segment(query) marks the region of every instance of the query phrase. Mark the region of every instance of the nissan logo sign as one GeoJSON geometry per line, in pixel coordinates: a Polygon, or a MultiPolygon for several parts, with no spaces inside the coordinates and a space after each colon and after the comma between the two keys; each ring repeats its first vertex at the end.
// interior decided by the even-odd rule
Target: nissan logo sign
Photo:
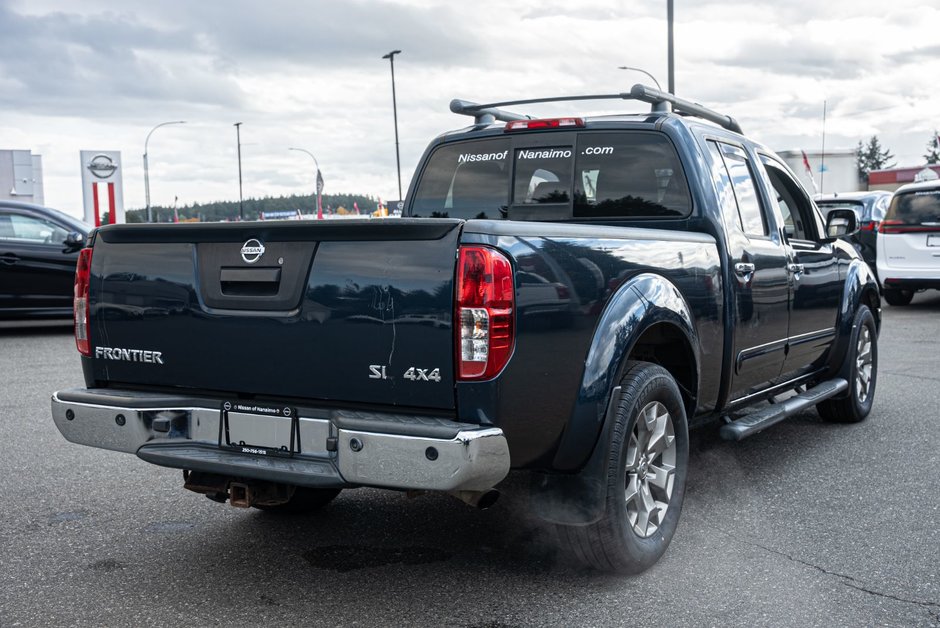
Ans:
{"type": "Polygon", "coordinates": [[[93,157],[87,165],[87,169],[96,177],[100,179],[106,179],[112,176],[118,167],[111,158],[103,154],[98,154],[93,157]]]}
{"type": "Polygon", "coordinates": [[[261,259],[265,251],[264,245],[258,239],[250,239],[244,243],[240,250],[241,256],[244,261],[249,264],[252,264],[261,259]]]}

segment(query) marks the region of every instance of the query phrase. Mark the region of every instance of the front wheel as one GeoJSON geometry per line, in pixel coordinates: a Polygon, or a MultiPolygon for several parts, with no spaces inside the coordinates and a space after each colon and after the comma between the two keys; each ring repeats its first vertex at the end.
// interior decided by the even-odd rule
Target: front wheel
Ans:
{"type": "Polygon", "coordinates": [[[914,295],[914,290],[892,289],[885,289],[883,295],[887,304],[894,306],[905,306],[910,304],[914,295]]]}
{"type": "Polygon", "coordinates": [[[621,382],[621,397],[612,431],[606,470],[606,493],[603,514],[597,522],[587,525],[556,525],[561,544],[580,562],[597,570],[629,574],[638,573],[652,566],[665,552],[676,529],[684,497],[688,457],[688,426],[682,397],[673,377],[660,366],[644,362],[630,362],[621,382]]]}
{"type": "Polygon", "coordinates": [[[840,375],[849,381],[849,392],[845,397],[829,399],[817,405],[818,412],[824,420],[832,422],[853,423],[863,421],[871,411],[877,380],[878,350],[877,345],[877,329],[874,318],[868,307],[860,305],[856,313],[850,338],[849,352],[840,375]]]}

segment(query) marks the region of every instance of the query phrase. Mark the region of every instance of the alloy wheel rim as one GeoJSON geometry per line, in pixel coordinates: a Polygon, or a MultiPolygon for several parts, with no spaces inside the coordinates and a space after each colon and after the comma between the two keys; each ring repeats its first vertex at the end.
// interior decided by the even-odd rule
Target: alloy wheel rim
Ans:
{"type": "Polygon", "coordinates": [[[635,533],[642,538],[647,538],[659,529],[667,513],[674,489],[676,466],[676,446],[673,422],[670,413],[660,401],[653,401],[642,408],[633,427],[627,449],[625,502],[628,519],[635,533]]]}
{"type": "Polygon", "coordinates": [[[873,352],[871,332],[868,326],[863,325],[860,331],[856,351],[856,376],[855,380],[856,394],[859,403],[865,403],[870,395],[872,370],[873,370],[873,352]]]}

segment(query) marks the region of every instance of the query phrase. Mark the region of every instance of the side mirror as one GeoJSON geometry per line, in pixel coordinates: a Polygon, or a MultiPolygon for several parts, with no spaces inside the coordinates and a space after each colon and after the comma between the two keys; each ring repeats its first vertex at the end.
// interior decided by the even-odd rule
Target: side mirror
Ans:
{"type": "Polygon", "coordinates": [[[837,239],[844,236],[852,235],[858,231],[858,219],[854,210],[850,209],[834,209],[827,215],[826,226],[826,239],[830,241],[837,239]]]}
{"type": "Polygon", "coordinates": [[[85,235],[77,231],[72,231],[74,232],[69,232],[64,241],[65,245],[70,248],[80,248],[84,246],[86,239],[85,235]]]}

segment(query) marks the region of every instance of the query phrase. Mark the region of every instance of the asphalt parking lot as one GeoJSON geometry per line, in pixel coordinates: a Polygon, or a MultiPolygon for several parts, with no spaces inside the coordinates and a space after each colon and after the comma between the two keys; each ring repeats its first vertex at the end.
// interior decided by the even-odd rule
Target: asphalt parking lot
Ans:
{"type": "Polygon", "coordinates": [[[134,457],[70,444],[59,435],[50,417],[49,396],[56,389],[83,384],[70,328],[0,328],[0,492],[5,506],[0,522],[0,626],[200,625],[527,626],[872,626],[940,626],[940,292],[927,292],[907,308],[885,308],[876,403],[867,422],[850,426],[825,424],[811,411],[736,445],[720,441],[712,429],[693,435],[689,488],[677,535],[661,563],[633,579],[598,575],[567,566],[554,554],[548,532],[527,517],[518,479],[494,509],[477,512],[446,496],[408,497],[376,490],[347,491],[319,515],[287,518],[220,505],[183,490],[180,472],[150,466],[134,457]]]}

